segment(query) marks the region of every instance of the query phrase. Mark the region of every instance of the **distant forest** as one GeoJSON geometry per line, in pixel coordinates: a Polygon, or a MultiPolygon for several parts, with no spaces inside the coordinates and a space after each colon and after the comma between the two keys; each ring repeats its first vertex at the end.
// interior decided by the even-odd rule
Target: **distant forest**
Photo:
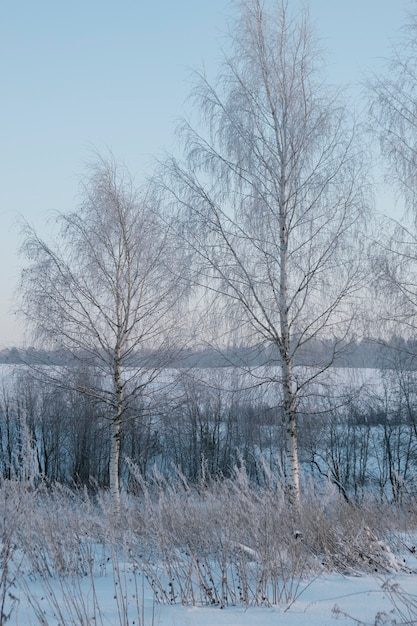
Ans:
{"type": "MultiPolygon", "coordinates": [[[[417,340],[405,339],[394,335],[389,340],[366,338],[340,346],[333,363],[334,367],[389,369],[401,367],[406,370],[413,371],[417,370],[417,340]]],[[[256,345],[248,347],[234,346],[221,350],[213,348],[194,350],[184,350],[177,357],[167,359],[172,367],[180,368],[185,367],[216,368],[221,367],[276,366],[280,365],[280,356],[275,346],[256,345]]],[[[26,348],[11,347],[0,350],[0,363],[13,365],[24,364],[32,364],[68,365],[74,357],[69,353],[62,350],[44,351],[32,347],[26,348]]],[[[328,342],[320,341],[310,342],[308,351],[297,354],[296,365],[312,366],[328,358],[334,345],[334,339],[328,342]]],[[[138,351],[132,356],[130,366],[143,366],[145,362],[151,367],[153,362],[152,354],[138,351]]]]}

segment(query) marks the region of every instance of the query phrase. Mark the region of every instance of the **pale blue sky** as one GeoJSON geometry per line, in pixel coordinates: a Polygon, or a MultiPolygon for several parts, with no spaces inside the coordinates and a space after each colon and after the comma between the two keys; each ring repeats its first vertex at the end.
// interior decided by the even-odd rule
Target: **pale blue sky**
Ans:
{"type": "MultiPolygon", "coordinates": [[[[21,267],[17,252],[19,244],[18,216],[22,215],[42,233],[47,233],[46,221],[50,210],[68,211],[75,208],[79,180],[93,147],[100,151],[110,148],[117,159],[125,162],[139,181],[151,167],[152,157],[172,149],[175,120],[182,115],[189,88],[187,67],[200,68],[203,61],[212,75],[220,57],[219,44],[230,9],[229,0],[152,0],[16,0],[0,0],[0,170],[1,174],[0,195],[0,348],[19,344],[20,331],[13,314],[13,297],[21,267]]],[[[310,11],[323,45],[329,52],[329,71],[332,82],[353,83],[361,79],[361,70],[378,67],[380,57],[388,55],[390,43],[414,3],[410,0],[310,0],[310,11]]]]}

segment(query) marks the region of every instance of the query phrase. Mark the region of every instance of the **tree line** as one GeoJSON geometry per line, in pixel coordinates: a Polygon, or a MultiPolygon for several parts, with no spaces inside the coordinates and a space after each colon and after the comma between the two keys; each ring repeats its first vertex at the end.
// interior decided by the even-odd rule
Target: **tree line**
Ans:
{"type": "MultiPolygon", "coordinates": [[[[343,368],[356,368],[395,369],[400,363],[402,369],[413,370],[417,369],[417,340],[394,335],[393,336],[374,338],[366,337],[360,338],[350,338],[342,354],[333,361],[332,367],[343,368]]],[[[243,362],[252,367],[279,363],[280,356],[277,350],[272,346],[262,344],[253,346],[235,345],[229,346],[220,351],[214,347],[201,346],[196,349],[183,349],[176,358],[170,357],[170,366],[181,368],[212,368],[233,367],[243,362]]],[[[55,366],[67,364],[72,358],[71,354],[62,350],[41,350],[34,348],[13,347],[0,350],[0,364],[17,365],[50,364],[55,366]]],[[[330,350],[332,342],[324,341],[311,342],[309,353],[316,356],[330,350]]],[[[132,357],[132,364],[137,365],[143,361],[144,355],[137,351],[132,357]]],[[[308,354],[305,358],[301,353],[295,362],[297,366],[308,365],[308,354]]],[[[79,353],[76,362],[82,361],[82,354],[79,353]]]]}
{"type": "MultiPolygon", "coordinates": [[[[199,484],[233,476],[240,467],[256,485],[263,486],[273,475],[284,482],[285,462],[285,413],[274,402],[276,394],[247,385],[247,377],[229,373],[231,383],[225,388],[225,371],[214,369],[205,372],[187,371],[176,377],[168,400],[161,388],[147,405],[139,401],[124,416],[120,445],[120,482],[124,490],[136,492],[138,471],[144,481],[154,478],[155,470],[166,477],[182,475],[189,483],[199,484]]],[[[301,473],[305,484],[326,482],[332,484],[348,502],[359,503],[372,492],[382,502],[403,503],[415,497],[417,486],[417,375],[414,370],[382,370],[368,385],[363,379],[341,375],[334,395],[305,399],[303,410],[298,413],[298,439],[301,473]]],[[[66,387],[56,388],[32,376],[30,371],[17,368],[2,385],[0,396],[0,475],[3,480],[17,478],[37,484],[42,481],[92,489],[108,488],[111,451],[109,436],[109,417],[104,414],[100,402],[66,387]]]]}
{"type": "MultiPolygon", "coordinates": [[[[196,125],[185,119],[178,127],[179,153],[163,159],[151,180],[138,188],[129,172],[112,158],[97,155],[81,184],[83,202],[73,213],[57,214],[56,229],[49,244],[27,225],[22,250],[27,262],[21,278],[21,308],[33,344],[39,349],[69,354],[67,363],[31,364],[32,377],[51,400],[61,397],[57,413],[75,401],[84,408],[75,412],[69,457],[75,462],[78,421],[86,420],[98,448],[87,455],[89,473],[103,467],[117,508],[123,455],[134,456],[143,467],[149,450],[163,449],[166,458],[182,467],[193,460],[195,473],[205,463],[214,471],[227,472],[256,432],[257,445],[264,453],[264,433],[293,500],[300,498],[300,460],[306,423],[319,432],[329,415],[329,451],[311,453],[311,462],[319,474],[329,476],[346,491],[348,480],[338,475],[336,455],[340,398],[329,390],[330,369],[347,355],[352,341],[378,328],[377,336],[398,335],[413,339],[416,307],[415,244],[415,88],[416,46],[414,17],[403,32],[407,45],[394,53],[385,73],[367,80],[369,117],[358,121],[339,88],[329,84],[322,54],[306,9],[295,13],[285,0],[242,0],[236,4],[219,74],[212,82],[204,73],[195,73],[192,94],[193,108],[200,116],[196,125]],[[263,347],[269,354],[267,365],[251,372],[253,389],[274,388],[274,402],[233,404],[221,411],[184,387],[185,405],[172,406],[179,384],[162,376],[187,350],[209,344],[227,359],[230,346],[263,347]],[[402,222],[374,220],[371,172],[375,159],[369,138],[378,139],[391,181],[402,194],[408,211],[402,222]],[[155,434],[153,404],[157,396],[162,430],[155,434]],[[219,446],[226,434],[227,448],[219,446]],[[310,399],[320,397],[320,407],[310,399]]],[[[252,367],[244,349],[229,364],[243,373],[252,367]]],[[[402,473],[389,462],[389,480],[402,473]]],[[[410,456],[415,442],[409,418],[410,456]]],[[[360,485],[356,464],[349,469],[360,485]]],[[[46,464],[46,445],[38,457],[46,464]]]]}

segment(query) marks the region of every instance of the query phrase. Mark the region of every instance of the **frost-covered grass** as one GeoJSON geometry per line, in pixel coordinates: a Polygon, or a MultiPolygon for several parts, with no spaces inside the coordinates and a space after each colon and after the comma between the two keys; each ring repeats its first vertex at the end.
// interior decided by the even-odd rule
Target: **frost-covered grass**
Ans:
{"type": "Polygon", "coordinates": [[[0,624],[36,625],[142,624],[209,625],[268,624],[331,624],[337,616],[340,625],[353,623],[352,618],[368,624],[412,624],[417,620],[417,600],[412,591],[417,579],[414,542],[417,535],[417,506],[411,501],[400,510],[370,499],[359,506],[347,503],[330,487],[306,490],[298,507],[290,503],[281,485],[270,476],[263,488],[253,487],[242,469],[230,480],[211,481],[194,486],[178,475],[169,480],[155,473],[151,482],[145,483],[136,475],[137,495],[124,496],[120,516],[115,518],[107,492],[72,491],[61,486],[24,484],[16,481],[4,481],[0,488],[0,514],[1,550],[0,591],[1,613],[0,624]]]}

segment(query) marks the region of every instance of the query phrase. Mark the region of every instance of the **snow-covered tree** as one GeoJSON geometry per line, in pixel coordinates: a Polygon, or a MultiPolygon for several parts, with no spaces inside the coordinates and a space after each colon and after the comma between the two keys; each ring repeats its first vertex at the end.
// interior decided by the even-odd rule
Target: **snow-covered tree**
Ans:
{"type": "Polygon", "coordinates": [[[160,182],[178,211],[181,234],[197,262],[196,281],[226,299],[228,312],[243,341],[273,345],[279,355],[275,363],[280,368],[270,369],[263,379],[277,384],[281,391],[282,405],[276,416],[283,414],[287,431],[286,475],[289,488],[297,497],[299,492],[299,471],[297,445],[297,417],[300,401],[313,379],[317,379],[332,364],[335,354],[348,334],[352,318],[351,299],[361,285],[363,274],[359,243],[366,212],[363,158],[356,127],[339,95],[325,83],[322,73],[323,63],[306,11],[294,16],[286,0],[243,0],[236,2],[237,16],[230,28],[229,44],[218,80],[212,84],[204,74],[197,74],[193,94],[195,104],[202,116],[201,124],[183,123],[180,129],[185,152],[184,159],[168,159],[160,182]],[[308,343],[319,338],[328,340],[329,349],[323,360],[308,358],[308,343]],[[302,371],[294,367],[301,352],[305,362],[314,367],[302,371]]]}
{"type": "Polygon", "coordinates": [[[67,361],[58,367],[39,368],[37,372],[54,384],[73,387],[98,401],[111,428],[110,463],[109,474],[110,486],[117,508],[119,500],[119,459],[123,420],[132,408],[143,402],[152,382],[178,348],[177,338],[180,326],[178,316],[182,287],[177,272],[180,255],[168,231],[159,218],[155,200],[145,191],[137,192],[127,171],[110,160],[99,158],[92,165],[83,187],[83,200],[77,212],[58,215],[59,233],[51,246],[39,237],[33,229],[27,229],[23,247],[28,263],[22,274],[21,288],[23,312],[34,337],[47,347],[62,351],[67,361]]]}

